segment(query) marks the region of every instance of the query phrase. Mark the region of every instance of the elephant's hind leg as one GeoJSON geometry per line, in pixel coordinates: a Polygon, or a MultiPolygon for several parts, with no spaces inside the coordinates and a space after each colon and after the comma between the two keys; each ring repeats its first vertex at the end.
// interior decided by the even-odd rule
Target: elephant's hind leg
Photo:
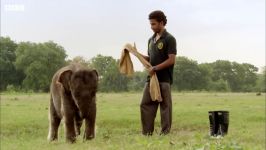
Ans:
{"type": "Polygon", "coordinates": [[[50,103],[49,119],[49,128],[48,139],[49,141],[53,141],[58,139],[58,130],[60,123],[61,119],[56,112],[53,102],[53,100],[51,96],[50,103]]]}

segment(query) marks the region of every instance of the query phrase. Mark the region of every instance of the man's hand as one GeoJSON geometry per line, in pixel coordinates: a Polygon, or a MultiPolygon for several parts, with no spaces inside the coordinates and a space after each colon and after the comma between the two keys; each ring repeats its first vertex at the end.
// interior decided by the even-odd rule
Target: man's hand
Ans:
{"type": "Polygon", "coordinates": [[[150,77],[155,73],[156,69],[156,67],[151,67],[147,69],[149,73],[150,77]]]}
{"type": "Polygon", "coordinates": [[[133,48],[136,52],[137,50],[136,45],[134,41],[133,48]]]}
{"type": "Polygon", "coordinates": [[[138,52],[138,50],[137,50],[135,42],[134,41],[133,50],[138,53],[142,56],[142,57],[148,61],[149,61],[149,56],[146,56],[138,52]]]}

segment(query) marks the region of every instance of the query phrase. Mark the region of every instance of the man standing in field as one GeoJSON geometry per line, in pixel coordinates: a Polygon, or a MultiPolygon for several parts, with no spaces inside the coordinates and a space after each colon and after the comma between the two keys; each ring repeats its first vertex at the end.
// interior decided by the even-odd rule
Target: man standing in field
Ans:
{"type": "Polygon", "coordinates": [[[145,84],[143,96],[140,106],[141,113],[142,131],[142,135],[152,135],[154,128],[154,122],[156,115],[158,107],[160,104],[161,124],[161,136],[169,133],[171,128],[172,118],[172,106],[171,89],[170,85],[172,84],[173,80],[173,68],[175,63],[176,53],[176,40],[171,34],[166,31],[165,26],[167,22],[166,17],[163,12],[158,10],[159,11],[154,11],[149,14],[149,18],[150,24],[154,34],[148,41],[148,56],[142,55],[146,60],[148,60],[153,67],[148,69],[149,74],[147,78],[147,83],[145,84]],[[150,77],[156,72],[159,82],[161,91],[162,98],[162,102],[152,101],[149,91],[149,85],[150,77]]]}

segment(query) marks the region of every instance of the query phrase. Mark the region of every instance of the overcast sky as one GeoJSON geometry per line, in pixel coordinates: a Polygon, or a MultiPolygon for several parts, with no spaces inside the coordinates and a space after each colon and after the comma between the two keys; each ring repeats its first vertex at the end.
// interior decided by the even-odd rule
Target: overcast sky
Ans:
{"type": "MultiPolygon", "coordinates": [[[[111,56],[117,59],[120,58],[121,50],[125,43],[131,43],[136,42],[138,50],[145,55],[147,52],[147,43],[148,39],[153,33],[150,28],[148,17],[149,13],[154,10],[161,10],[165,12],[168,20],[166,27],[167,31],[174,35],[177,41],[177,56],[185,56],[195,60],[199,63],[208,62],[212,62],[219,59],[234,61],[241,63],[245,62],[253,64],[259,68],[265,65],[265,0],[159,0],[73,0],[1,0],[1,36],[8,36],[17,42],[25,41],[40,42],[45,42],[51,40],[59,44],[65,48],[69,58],[77,56],[82,56],[89,59],[99,54],[111,56]]],[[[135,59],[133,59],[136,70],[143,70],[142,65],[135,59]]]]}

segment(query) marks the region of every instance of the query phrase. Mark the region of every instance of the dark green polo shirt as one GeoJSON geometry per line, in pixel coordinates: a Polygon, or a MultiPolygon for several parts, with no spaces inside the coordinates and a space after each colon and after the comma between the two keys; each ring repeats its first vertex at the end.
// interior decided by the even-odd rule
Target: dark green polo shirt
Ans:
{"type": "MultiPolygon", "coordinates": [[[[155,40],[156,34],[155,34],[149,39],[148,44],[148,51],[149,61],[152,66],[155,66],[163,62],[168,59],[168,54],[175,54],[176,56],[176,41],[174,37],[169,33],[165,30],[159,39],[155,42],[155,40]]],[[[157,71],[156,72],[159,82],[167,82],[171,84],[172,84],[173,80],[173,69],[174,65],[172,65],[167,68],[157,71]]],[[[150,77],[148,75],[147,80],[149,83],[150,77]]]]}

